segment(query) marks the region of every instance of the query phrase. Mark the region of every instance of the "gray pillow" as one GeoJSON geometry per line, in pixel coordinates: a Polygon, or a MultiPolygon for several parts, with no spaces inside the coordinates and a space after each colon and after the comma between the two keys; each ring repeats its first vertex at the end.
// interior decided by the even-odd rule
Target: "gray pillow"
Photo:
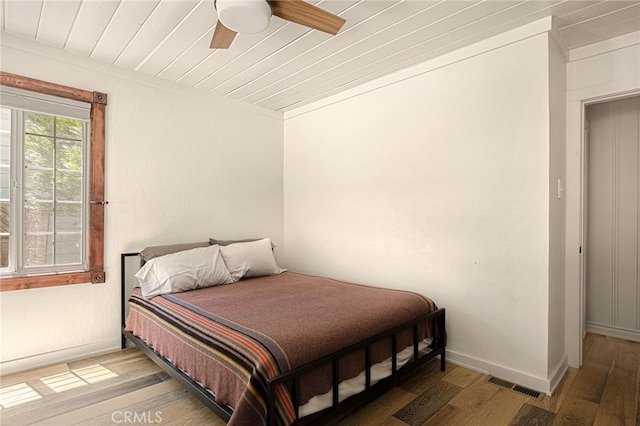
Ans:
{"type": "Polygon", "coordinates": [[[261,238],[250,239],[232,240],[220,240],[212,238],[209,239],[209,244],[214,245],[227,246],[231,244],[238,243],[252,242],[260,240],[261,238]]]}
{"type": "Polygon", "coordinates": [[[205,242],[189,243],[185,243],[168,245],[154,246],[145,248],[140,252],[140,256],[143,262],[146,262],[154,258],[165,255],[201,247],[207,247],[211,244],[207,241],[205,242]]]}

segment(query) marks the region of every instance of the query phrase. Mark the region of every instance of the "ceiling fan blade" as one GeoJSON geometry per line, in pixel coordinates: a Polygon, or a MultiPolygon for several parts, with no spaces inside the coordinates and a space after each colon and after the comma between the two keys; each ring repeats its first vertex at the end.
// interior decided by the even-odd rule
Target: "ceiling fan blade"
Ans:
{"type": "Polygon", "coordinates": [[[234,31],[226,27],[219,21],[218,21],[215,28],[213,37],[210,46],[210,48],[226,49],[229,48],[235,37],[237,33],[234,31]]]}
{"type": "Polygon", "coordinates": [[[321,9],[302,0],[273,0],[268,1],[272,8],[272,14],[278,16],[286,20],[296,23],[334,35],[340,30],[346,21],[345,19],[321,9]]]}

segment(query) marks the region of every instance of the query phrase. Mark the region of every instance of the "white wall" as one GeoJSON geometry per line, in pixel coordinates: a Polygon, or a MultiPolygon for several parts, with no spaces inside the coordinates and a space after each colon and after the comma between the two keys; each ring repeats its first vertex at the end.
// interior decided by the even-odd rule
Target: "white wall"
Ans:
{"type": "MultiPolygon", "coordinates": [[[[290,269],[416,291],[425,294],[447,309],[449,359],[548,392],[550,385],[549,344],[564,339],[549,335],[549,320],[559,316],[556,299],[550,309],[549,290],[550,273],[557,279],[558,270],[550,271],[550,228],[558,225],[557,214],[550,218],[549,34],[535,25],[468,50],[463,58],[461,54],[424,64],[372,86],[285,115],[285,229],[286,263],[290,269]]],[[[553,184],[563,173],[563,166],[554,166],[553,184]]],[[[553,352],[554,363],[562,357],[553,352]]]]}
{"type": "Polygon", "coordinates": [[[584,296],[582,256],[578,248],[583,245],[582,222],[583,120],[583,111],[586,104],[640,92],[640,31],[571,51],[570,60],[567,66],[567,101],[566,194],[566,346],[570,366],[579,366],[582,362],[582,343],[584,328],[584,296]]]}
{"type": "Polygon", "coordinates": [[[1,55],[3,71],[108,94],[106,138],[106,175],[105,252],[106,283],[98,285],[76,285],[0,293],[2,347],[0,356],[3,374],[120,346],[120,253],[139,250],[148,245],[206,240],[210,237],[231,238],[269,236],[282,246],[283,234],[283,120],[281,114],[194,92],[154,79],[147,79],[115,68],[3,34],[1,55]]]}
{"type": "Polygon", "coordinates": [[[566,160],[565,156],[566,148],[565,140],[566,128],[566,64],[568,60],[568,53],[556,41],[556,37],[549,37],[549,44],[549,178],[549,235],[550,241],[549,264],[549,309],[548,376],[552,390],[563,377],[568,365],[565,350],[565,329],[564,325],[565,291],[565,201],[564,188],[566,184],[566,175],[565,170],[566,160]]]}

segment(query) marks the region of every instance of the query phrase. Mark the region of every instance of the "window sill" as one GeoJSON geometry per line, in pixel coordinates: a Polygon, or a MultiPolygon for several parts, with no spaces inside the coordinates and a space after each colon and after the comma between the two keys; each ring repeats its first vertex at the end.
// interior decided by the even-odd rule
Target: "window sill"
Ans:
{"type": "Polygon", "coordinates": [[[3,278],[0,283],[0,291],[10,291],[57,286],[88,283],[104,283],[104,272],[94,273],[88,272],[84,272],[59,274],[33,276],[27,277],[3,278]]]}

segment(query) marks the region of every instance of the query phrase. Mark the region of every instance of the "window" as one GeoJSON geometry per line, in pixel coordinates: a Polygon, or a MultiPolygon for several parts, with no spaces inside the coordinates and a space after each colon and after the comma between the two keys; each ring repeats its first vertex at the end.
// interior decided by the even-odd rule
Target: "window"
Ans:
{"type": "Polygon", "coordinates": [[[106,95],[67,87],[0,72],[0,235],[0,270],[2,274],[1,290],[8,290],[90,282],[104,282],[105,276],[103,269],[104,167],[104,118],[106,95]]]}
{"type": "Polygon", "coordinates": [[[33,99],[31,93],[11,88],[2,88],[0,100],[0,130],[1,140],[0,165],[2,169],[0,204],[3,219],[0,231],[0,244],[1,248],[0,267],[4,275],[18,276],[41,273],[54,273],[86,270],[86,238],[86,165],[85,154],[90,151],[88,135],[89,107],[79,109],[78,114],[69,113],[65,104],[38,97],[33,99]],[[44,112],[38,112],[25,108],[32,108],[38,111],[54,111],[56,115],[44,112]],[[74,118],[60,115],[66,113],[74,118]]]}

